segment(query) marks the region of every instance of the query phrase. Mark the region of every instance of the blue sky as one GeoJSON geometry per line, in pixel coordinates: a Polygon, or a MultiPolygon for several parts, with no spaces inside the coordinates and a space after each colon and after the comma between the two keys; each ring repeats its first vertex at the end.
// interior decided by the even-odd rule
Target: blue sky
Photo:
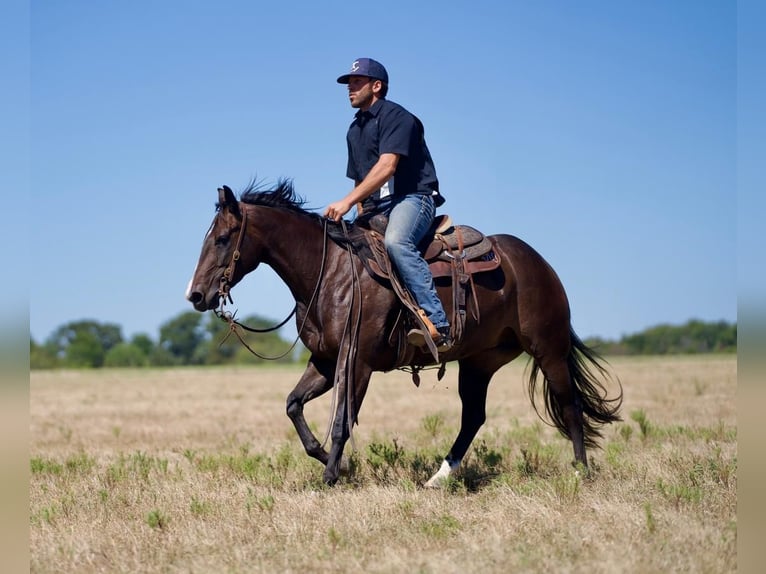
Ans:
{"type": "MultiPolygon", "coordinates": [[[[356,57],[370,56],[384,63],[391,79],[389,97],[421,117],[447,203],[440,211],[486,232],[516,234],[537,249],[559,273],[569,296],[573,325],[580,335],[615,338],[661,323],[682,323],[691,318],[737,320],[737,12],[733,2],[475,2],[452,6],[439,2],[391,2],[353,6],[338,2],[87,2],[50,0],[31,3],[28,111],[13,120],[27,126],[28,166],[32,211],[8,223],[30,238],[27,269],[30,333],[39,342],[65,322],[87,318],[121,325],[126,338],[143,331],[156,339],[161,324],[191,307],[182,297],[214,210],[218,185],[241,189],[255,176],[268,182],[289,176],[310,207],[318,210],[347,193],[345,131],[353,115],[343,87],[334,82],[356,57]]],[[[240,315],[257,314],[280,321],[293,307],[288,290],[267,267],[252,274],[233,291],[240,315]]]]}

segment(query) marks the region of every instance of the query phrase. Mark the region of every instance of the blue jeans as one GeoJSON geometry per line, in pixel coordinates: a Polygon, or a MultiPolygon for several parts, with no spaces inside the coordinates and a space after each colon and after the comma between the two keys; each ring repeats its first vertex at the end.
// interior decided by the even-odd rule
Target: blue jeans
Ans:
{"type": "Polygon", "coordinates": [[[432,197],[428,195],[407,195],[401,198],[395,197],[390,204],[382,209],[382,213],[388,215],[389,220],[385,235],[385,247],[402,281],[419,306],[426,314],[436,328],[449,326],[445,311],[437,294],[430,269],[418,250],[418,245],[424,237],[434,220],[435,208],[432,197]]]}

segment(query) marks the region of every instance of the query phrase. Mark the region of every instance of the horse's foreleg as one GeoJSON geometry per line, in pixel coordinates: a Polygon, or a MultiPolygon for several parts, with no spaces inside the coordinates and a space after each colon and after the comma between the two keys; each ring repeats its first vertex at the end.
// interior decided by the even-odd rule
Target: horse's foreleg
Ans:
{"type": "Polygon", "coordinates": [[[492,374],[487,374],[464,361],[460,361],[459,380],[459,394],[462,404],[461,428],[455,441],[439,470],[426,482],[425,486],[432,488],[440,487],[458,468],[476,434],[486,419],[486,400],[488,387],[492,374]]]}
{"type": "Polygon", "coordinates": [[[323,449],[321,444],[310,429],[304,417],[304,405],[309,401],[323,394],[332,388],[334,376],[334,364],[316,362],[312,356],[307,367],[299,382],[287,398],[286,407],[287,416],[291,419],[307,454],[326,465],[328,462],[329,454],[323,449]]]}
{"type": "Polygon", "coordinates": [[[350,436],[351,428],[357,421],[358,413],[367,390],[371,374],[371,370],[365,368],[357,370],[353,381],[346,381],[341,385],[338,395],[338,403],[331,434],[332,442],[323,477],[324,482],[329,485],[335,484],[340,476],[344,447],[350,436]]]}

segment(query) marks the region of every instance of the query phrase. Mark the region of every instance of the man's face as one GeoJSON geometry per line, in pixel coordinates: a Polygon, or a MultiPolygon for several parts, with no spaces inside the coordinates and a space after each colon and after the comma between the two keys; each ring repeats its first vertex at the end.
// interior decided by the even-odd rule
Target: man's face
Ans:
{"type": "Polygon", "coordinates": [[[379,81],[363,76],[356,76],[352,75],[349,79],[348,87],[350,103],[353,108],[360,109],[364,111],[370,108],[375,101],[374,84],[379,81]]]}

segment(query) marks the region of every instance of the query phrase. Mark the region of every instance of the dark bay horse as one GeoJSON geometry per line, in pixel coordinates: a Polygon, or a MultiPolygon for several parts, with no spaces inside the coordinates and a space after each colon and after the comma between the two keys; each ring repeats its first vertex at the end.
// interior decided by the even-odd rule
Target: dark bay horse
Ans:
{"type": "MultiPolygon", "coordinates": [[[[185,295],[197,311],[215,309],[233,286],[261,263],[271,266],[289,288],[296,302],[299,336],[311,354],[306,370],[287,399],[286,410],[308,454],[325,464],[324,481],[331,485],[339,479],[342,454],[374,371],[388,371],[403,366],[397,363],[399,354],[392,342],[401,306],[393,292],[367,274],[359,258],[328,237],[327,227],[336,225],[303,208],[303,200],[295,194],[291,182],[283,179],[274,190],[263,190],[251,185],[242,193],[239,202],[229,187],[220,188],[217,212],[203,243],[200,258],[185,295]],[[329,453],[323,448],[304,419],[304,404],[336,386],[337,397],[329,453]]],[[[499,269],[474,276],[474,288],[480,311],[480,325],[468,314],[463,339],[439,360],[459,362],[459,395],[462,402],[461,428],[453,445],[427,486],[438,486],[457,469],[484,420],[488,386],[495,371],[525,352],[534,360],[528,384],[533,406],[537,379],[541,372],[546,412],[559,431],[573,442],[575,462],[587,469],[586,447],[596,447],[601,425],[621,420],[618,413],[622,400],[622,388],[610,399],[604,382],[611,380],[599,356],[578,338],[571,326],[568,299],[556,273],[533,248],[512,235],[496,235],[489,237],[501,262],[499,269]]],[[[410,350],[410,364],[421,366],[435,363],[427,350],[410,350]]],[[[437,287],[449,316],[451,301],[449,285],[437,287]]]]}

